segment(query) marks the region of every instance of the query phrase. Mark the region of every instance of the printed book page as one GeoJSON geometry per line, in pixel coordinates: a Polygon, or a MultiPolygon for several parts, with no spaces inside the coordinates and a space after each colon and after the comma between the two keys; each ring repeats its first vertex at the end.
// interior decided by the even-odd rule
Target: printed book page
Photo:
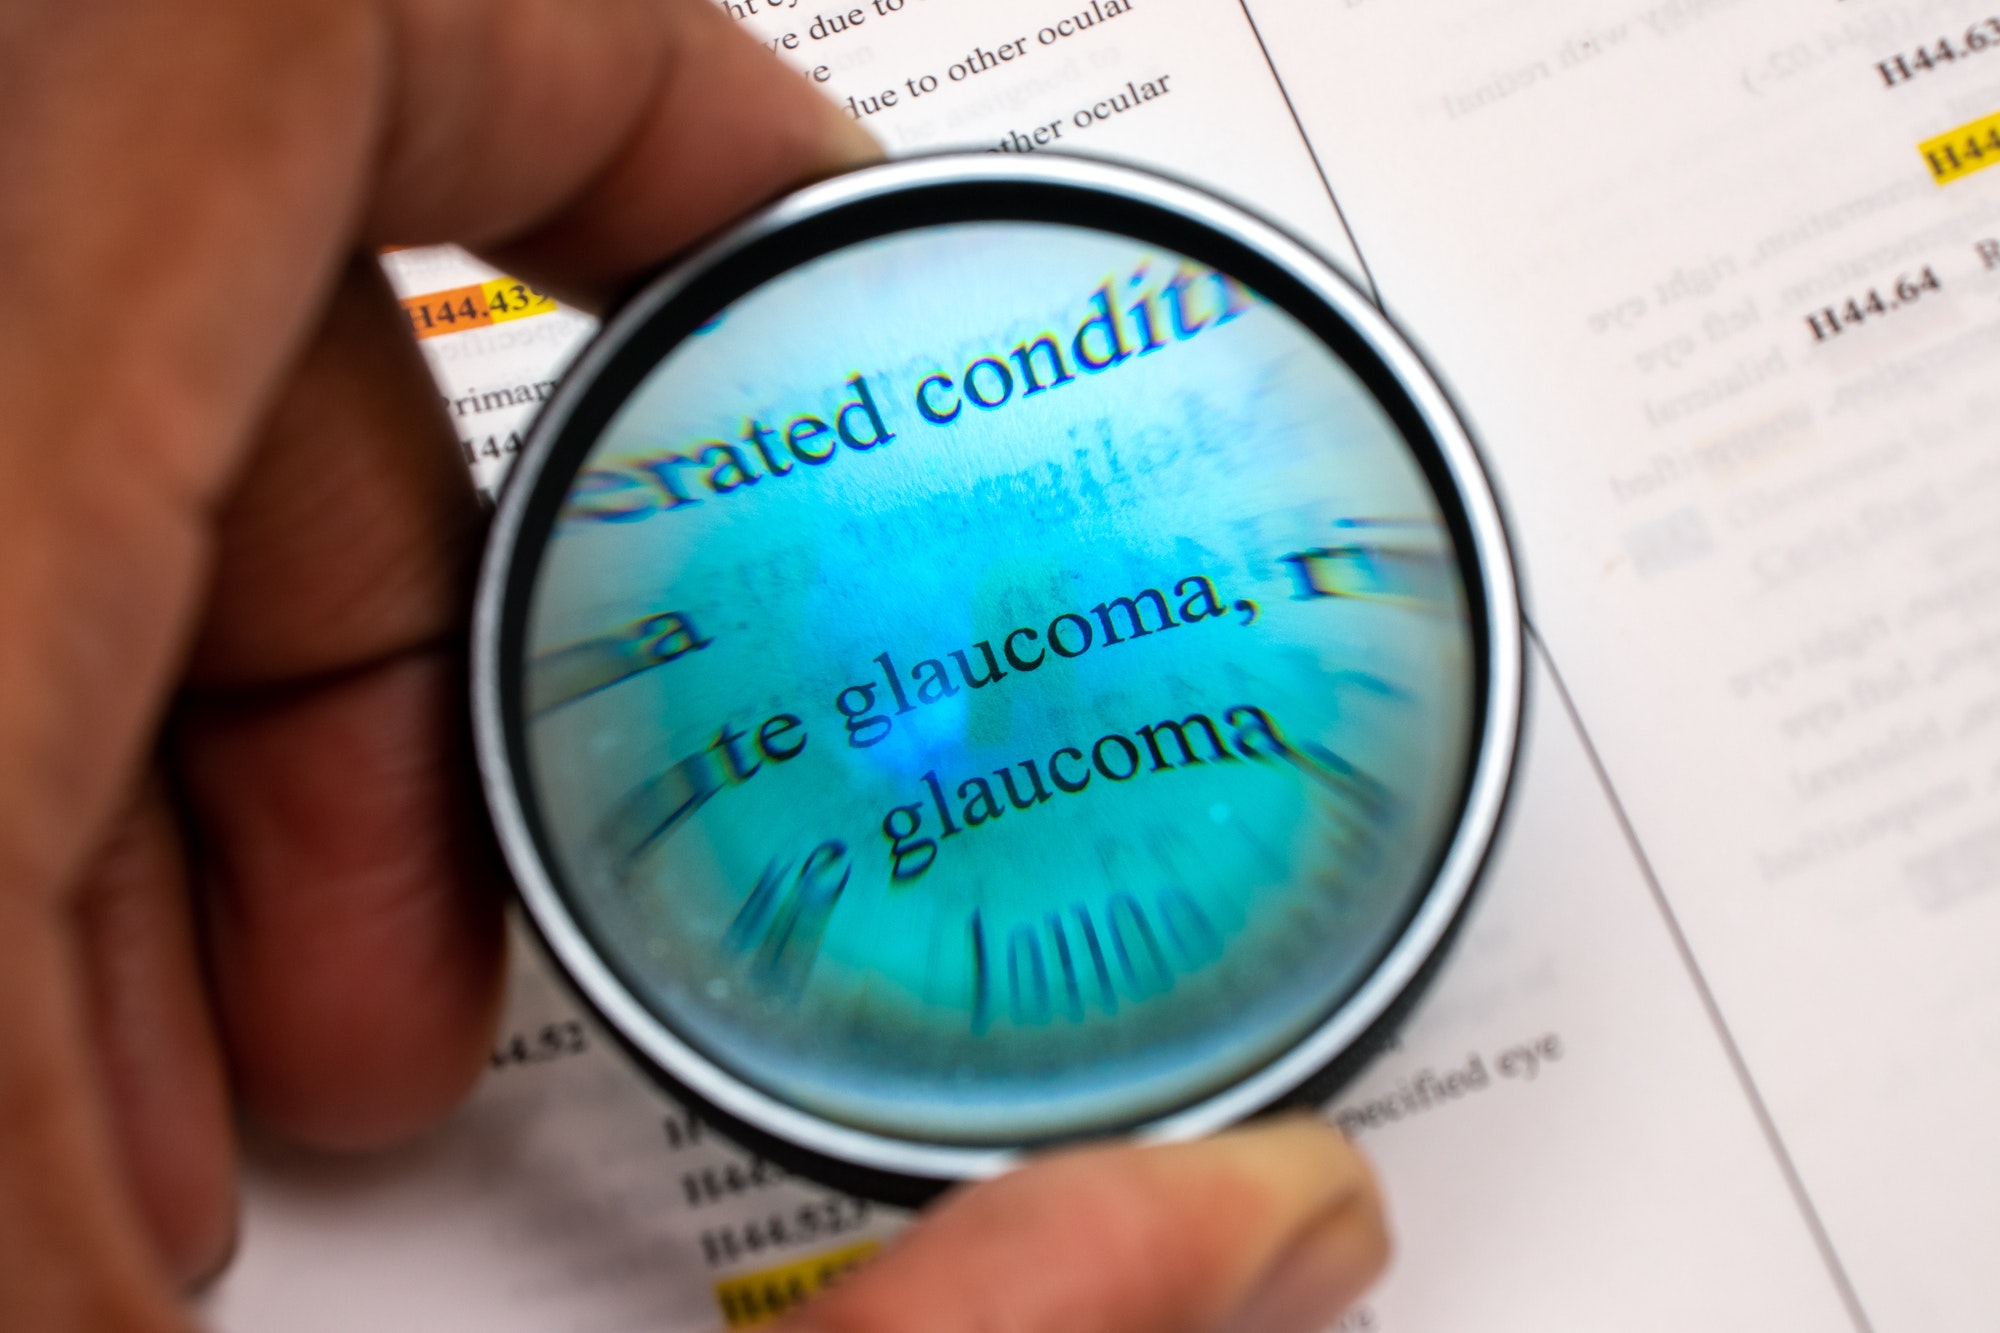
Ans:
{"type": "MultiPolygon", "coordinates": [[[[2000,1053],[2000,832],[1996,832],[2000,490],[1981,372],[2000,347],[2000,172],[1982,178],[1984,115],[2000,111],[2000,21],[1988,72],[1977,6],[1852,0],[1650,0],[1630,6],[1507,0],[1473,9],[1369,0],[863,0],[849,7],[736,0],[725,7],[898,152],[941,147],[1116,156],[1209,186],[1286,225],[1377,294],[1455,391],[1513,515],[1533,625],[1529,717],[1512,814],[1464,933],[1397,1045],[1326,1109],[1377,1161],[1399,1239],[1394,1269],[1340,1329],[1970,1329],[2000,1294],[1979,1242],[2000,1233],[1993,1146],[1978,1131],[2000,1053]]],[[[702,1330],[763,1323],[890,1241],[907,1218],[790,1178],[706,1130],[623,1062],[524,942],[490,1075],[454,1120],[409,1150],[355,1162],[251,1143],[241,1255],[203,1304],[216,1329],[702,1330]]],[[[408,250],[384,257],[482,489],[493,489],[590,322],[454,250],[408,250]]]]}
{"type": "Polygon", "coordinates": [[[1479,6],[1441,40],[1436,6],[1267,0],[1254,8],[1387,307],[1435,357],[1469,415],[1513,513],[1532,611],[1852,1293],[1852,1325],[1879,1330],[1991,1328],[2000,1282],[1988,1251],[2000,1230],[2000,1195],[1968,1183],[2000,1179],[1991,1105],[2000,1091],[2000,420],[2000,172],[2000,23],[1990,5],[1959,0],[1666,0],[1616,5],[1535,0],[1479,6]],[[1329,79],[1305,52],[1368,51],[1329,79]]]}

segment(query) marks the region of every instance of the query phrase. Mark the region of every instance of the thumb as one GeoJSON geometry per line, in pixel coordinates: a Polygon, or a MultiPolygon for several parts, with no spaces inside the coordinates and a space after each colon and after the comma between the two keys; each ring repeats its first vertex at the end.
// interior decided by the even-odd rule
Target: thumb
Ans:
{"type": "Polygon", "coordinates": [[[1386,1262],[1388,1242],[1373,1175],[1344,1137],[1314,1118],[1277,1120],[1190,1145],[1074,1149],[952,1196],[883,1256],[792,1317],[782,1333],[1308,1333],[1325,1326],[1374,1279],[1386,1262]]]}

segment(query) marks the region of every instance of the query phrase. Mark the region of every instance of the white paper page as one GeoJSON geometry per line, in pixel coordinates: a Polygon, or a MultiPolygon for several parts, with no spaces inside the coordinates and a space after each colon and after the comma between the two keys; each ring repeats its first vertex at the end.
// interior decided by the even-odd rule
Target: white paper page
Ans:
{"type": "MultiPolygon", "coordinates": [[[[1842,1327],[1839,1291],[1581,746],[1540,674],[1517,810],[1466,937],[1394,1052],[1334,1106],[1379,1161],[1401,1236],[1396,1268],[1376,1299],[1343,1322],[1346,1329],[1842,1327]]],[[[247,1182],[244,1252],[207,1307],[219,1328],[707,1328],[720,1322],[717,1282],[780,1270],[895,1227],[880,1209],[833,1235],[838,1207],[801,1239],[800,1210],[824,1206],[824,1192],[772,1180],[720,1141],[688,1144],[684,1119],[596,1042],[567,1057],[575,1014],[529,960],[519,978],[507,1029],[549,1060],[495,1070],[462,1115],[418,1149],[376,1162],[331,1163],[259,1147],[247,1182]]],[[[1213,0],[1153,0],[1044,50],[1035,34],[1064,16],[1059,8],[924,0],[878,15],[870,1],[861,28],[818,40],[791,10],[745,19],[807,70],[823,68],[835,99],[875,95],[933,72],[940,89],[873,113],[870,125],[896,147],[986,145],[1066,117],[1063,144],[1139,160],[1239,196],[1353,265],[1342,226],[1241,5],[1213,0]],[[1080,130],[1073,119],[1107,89],[1165,74],[1173,92],[1080,130]],[[953,82],[951,66],[1020,38],[1024,54],[953,82]]],[[[544,386],[589,326],[577,316],[539,314],[423,340],[483,484],[492,485],[544,386]]],[[[447,251],[391,255],[391,279],[416,303],[495,276],[447,251]]],[[[1374,133],[1372,118],[1348,118],[1352,136],[1374,133]]]]}
{"type": "MultiPolygon", "coordinates": [[[[1523,773],[1514,811],[1455,954],[1392,1051],[1328,1109],[1369,1150],[1382,1176],[1401,1243],[1383,1286],[1342,1324],[1348,1330],[1767,1330],[1841,1327],[1840,1301],[1577,737],[1537,656],[1523,773]]],[[[359,1163],[252,1145],[242,1253],[207,1305],[215,1328],[398,1333],[475,1325],[486,1333],[707,1329],[721,1323],[717,1288],[892,1234],[902,1217],[789,1180],[713,1135],[691,1138],[690,1120],[622,1060],[547,976],[534,949],[522,948],[500,1052],[522,1037],[532,1058],[498,1067],[454,1120],[412,1149],[359,1163]],[[767,1245],[772,1219],[800,1239],[767,1245]]]]}
{"type": "Polygon", "coordinates": [[[1030,152],[1048,149],[1124,159],[1188,179],[1242,201],[1298,234],[1352,274],[1359,269],[1352,247],[1245,11],[1231,0],[877,0],[793,1],[735,0],[722,6],[859,116],[860,122],[895,152],[953,149],[1030,152]],[[828,20],[851,25],[831,31],[828,20]]]}
{"type": "MultiPolygon", "coordinates": [[[[1888,1331],[1991,1329],[2000,1299],[2000,1193],[1993,1106],[2000,1091],[2000,340],[2000,171],[1938,182],[1920,144],[2000,109],[2000,24],[1981,3],[1856,0],[1519,0],[1477,6],[1251,0],[1385,300],[1446,370],[1494,462],[1522,538],[1533,609],[1857,1295],[1853,1324],[1888,1331]],[[1331,75],[1314,52],[1367,51],[1331,75]]],[[[1963,129],[1951,140],[1962,164],[1994,152],[1963,129]]]]}
{"type": "Polygon", "coordinates": [[[1378,1165],[1399,1239],[1398,1258],[1370,1305],[1382,1330],[1758,1330],[1840,1329],[1844,1321],[1838,1292],[1738,1081],[1539,651],[1534,652],[1528,732],[1509,825],[1462,940],[1393,1051],[1328,1108],[1378,1165]]]}

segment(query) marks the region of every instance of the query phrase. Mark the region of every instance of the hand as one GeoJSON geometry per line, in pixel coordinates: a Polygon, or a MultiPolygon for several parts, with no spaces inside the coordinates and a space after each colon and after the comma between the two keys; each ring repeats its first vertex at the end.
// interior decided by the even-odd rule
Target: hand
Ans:
{"type": "Polygon", "coordinates": [[[1388,1248],[1376,1190],[1366,1166],[1345,1139],[1317,1120],[1296,1116],[1177,1146],[1092,1148],[1053,1155],[1023,1170],[951,1196],[879,1258],[788,1320],[776,1333],[1297,1333],[1318,1333],[1378,1275],[1388,1248]]]}
{"type": "MultiPolygon", "coordinates": [[[[222,1264],[234,1236],[232,1105],[307,1143],[356,1148],[391,1142],[443,1114],[482,1068],[502,979],[499,881],[474,808],[461,731],[460,641],[479,516],[434,389],[370,255],[382,243],[463,242],[554,292],[588,304],[784,184],[873,155],[872,143],[704,2],[659,0],[14,0],[0,20],[0,404],[0,1165],[0,1328],[153,1332],[186,1327],[173,1290],[222,1264]]],[[[1255,1319],[1319,1318],[1381,1262],[1382,1232],[1367,1174],[1336,1134],[1298,1122],[1183,1148],[1077,1153],[963,1195],[809,1317],[832,1328],[1205,1329],[1264,1290],[1255,1319]]]]}

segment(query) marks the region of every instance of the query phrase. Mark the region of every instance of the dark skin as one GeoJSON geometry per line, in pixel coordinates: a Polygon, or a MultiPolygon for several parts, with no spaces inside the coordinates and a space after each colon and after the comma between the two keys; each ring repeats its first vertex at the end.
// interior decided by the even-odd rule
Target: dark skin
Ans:
{"type": "MultiPolygon", "coordinates": [[[[225,1263],[235,1234],[235,1126],[242,1115],[311,1146],[360,1150],[398,1141],[447,1113],[484,1066],[503,982],[502,890],[466,768],[461,664],[468,577],[483,523],[433,386],[370,255],[381,243],[462,243],[571,300],[594,305],[713,227],[794,182],[866,159],[873,144],[705,2],[669,0],[14,0],[0,14],[0,403],[0,1103],[0,1328],[161,1333],[190,1327],[178,1294],[225,1263]]],[[[951,1198],[876,1263],[795,1319],[825,1330],[1142,1333],[1315,1328],[1371,1281],[1387,1251],[1373,1180],[1340,1135],[1302,1118],[1178,1147],[1074,1150],[951,1198]]]]}

